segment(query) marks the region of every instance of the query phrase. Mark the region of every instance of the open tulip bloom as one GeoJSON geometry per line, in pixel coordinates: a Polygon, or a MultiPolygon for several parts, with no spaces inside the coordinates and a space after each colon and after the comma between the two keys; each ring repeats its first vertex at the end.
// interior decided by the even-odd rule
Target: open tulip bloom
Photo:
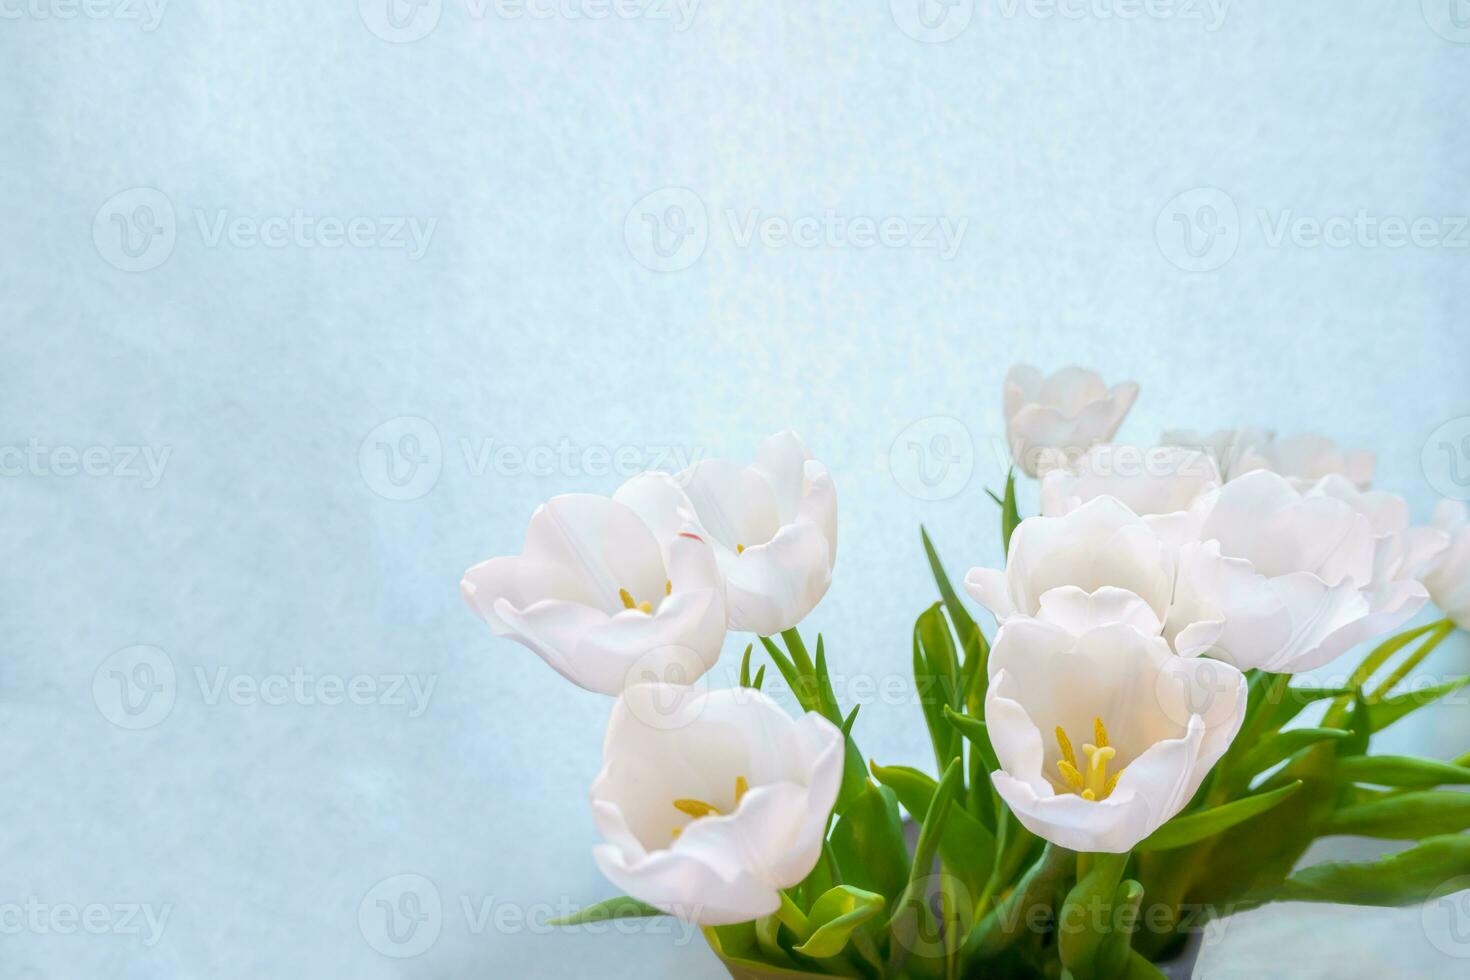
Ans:
{"type": "Polygon", "coordinates": [[[1341,452],[1319,436],[1277,441],[1263,430],[1232,430],[1149,449],[1111,444],[1137,386],[1106,387],[1092,371],[1017,369],[1009,376],[1003,405],[1013,448],[1042,465],[1041,514],[1022,519],[1013,472],[996,495],[1003,567],[970,569],[962,587],[998,624],[988,635],[956,589],[926,533],[921,540],[937,598],[893,649],[893,663],[913,672],[917,710],[934,753],[933,768],[878,764],[861,752],[857,707],[840,703],[822,636],[811,654],[798,626],[827,592],[835,559],[837,515],[832,477],[792,432],[768,438],[748,467],[710,459],[680,474],[642,473],[608,498],[577,494],[553,498],[533,515],[521,555],[487,560],[465,573],[462,595],[494,634],[521,642],[574,684],[611,697],[602,768],[590,791],[597,865],[620,893],[560,922],[668,916],[694,923],[735,978],[1157,977],[1206,921],[1279,900],[1405,907],[1470,883],[1470,792],[1470,753],[1440,760],[1370,752],[1377,733],[1469,683],[1469,676],[1423,685],[1413,672],[1470,614],[1470,526],[1463,503],[1442,502],[1432,525],[1416,526],[1402,497],[1371,490],[1372,454],[1341,452]],[[1340,834],[1409,842],[1381,859],[1298,866],[1312,842],[1340,834]],[[751,633],[734,686],[707,691],[727,630],[751,633]],[[763,692],[768,665],[780,676],[794,714],[763,692]],[[1335,681],[1324,687],[1292,676],[1331,664],[1335,681]],[[1404,628],[1432,600],[1450,617],[1404,628]],[[756,649],[771,661],[751,674],[756,649]]]}

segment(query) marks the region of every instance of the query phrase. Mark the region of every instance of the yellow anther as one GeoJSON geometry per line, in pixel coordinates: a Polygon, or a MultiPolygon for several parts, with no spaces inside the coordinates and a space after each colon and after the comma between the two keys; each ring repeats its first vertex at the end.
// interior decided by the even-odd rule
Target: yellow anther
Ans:
{"type": "Polygon", "coordinates": [[[1076,757],[1072,745],[1063,728],[1060,725],[1056,727],[1056,737],[1061,751],[1062,759],[1068,763],[1076,771],[1076,757]]]}
{"type": "Polygon", "coordinates": [[[699,800],[682,798],[673,800],[673,807],[683,813],[696,819],[711,815],[720,816],[722,812],[712,805],[699,800]]]}
{"type": "Polygon", "coordinates": [[[666,596],[671,595],[672,588],[672,584],[671,580],[666,580],[665,592],[666,596]]]}
{"type": "Polygon", "coordinates": [[[628,590],[619,588],[619,597],[623,604],[625,609],[635,609],[646,614],[651,614],[653,609],[652,605],[649,601],[636,602],[631,594],[628,590]]]}
{"type": "MultiPolygon", "coordinates": [[[[723,812],[713,805],[697,799],[680,798],[674,800],[672,804],[674,808],[696,820],[708,816],[724,816],[723,812]]],[[[749,789],[749,783],[745,776],[737,776],[734,783],[735,799],[735,806],[738,807],[749,789]]],[[[672,832],[672,836],[677,839],[682,833],[683,828],[675,827],[672,832]]]]}
{"type": "Polygon", "coordinates": [[[746,547],[742,544],[737,543],[736,548],[738,554],[742,554],[746,547]]]}
{"type": "Polygon", "coordinates": [[[1117,749],[1110,746],[1107,731],[1100,717],[1094,719],[1094,733],[1097,744],[1084,744],[1082,750],[1086,760],[1085,766],[1079,767],[1073,747],[1064,729],[1058,725],[1056,729],[1056,737],[1062,756],[1056,764],[1066,786],[1073,792],[1090,801],[1105,800],[1116,788],[1122,769],[1110,774],[1107,766],[1117,755],[1117,749]]]}

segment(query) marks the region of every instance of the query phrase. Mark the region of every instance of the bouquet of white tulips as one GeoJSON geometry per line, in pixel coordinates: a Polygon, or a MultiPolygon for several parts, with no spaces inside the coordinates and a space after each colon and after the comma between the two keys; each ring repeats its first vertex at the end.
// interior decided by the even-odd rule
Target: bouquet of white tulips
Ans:
{"type": "Polygon", "coordinates": [[[832,477],[791,432],[766,440],[749,466],[708,459],[679,474],[642,473],[609,498],[578,494],[552,498],[532,516],[522,555],[490,559],[465,573],[462,595],[495,633],[521,642],[574,684],[616,698],[590,803],[602,841],[593,858],[621,894],[563,922],[665,914],[696,923],[734,977],[1155,977],[1207,920],[1279,899],[1389,906],[1417,903],[1470,883],[1470,795],[1442,787],[1470,784],[1470,753],[1453,760],[1371,754],[1372,736],[1470,680],[1419,686],[1409,674],[1458,625],[1470,626],[1470,528],[1463,503],[1443,502],[1432,526],[1413,526],[1403,498],[1371,490],[1373,454],[1340,452],[1329,440],[1238,430],[1207,436],[1171,432],[1148,450],[1111,442],[1138,391],[1073,367],[1049,376],[1018,366],[1006,380],[1006,435],[1016,468],[1039,481],[1040,516],[1019,514],[1014,469],[995,502],[1006,567],[971,569],[957,590],[926,534],[922,540],[938,599],[912,627],[912,671],[935,768],[877,764],[861,752],[857,708],[838,703],[821,636],[809,643],[797,627],[827,591],[836,554],[836,499],[832,477]],[[1296,867],[1311,842],[1335,834],[1416,842],[1376,861],[1296,867]],[[728,629],[752,633],[734,689],[708,690],[696,683],[717,661],[728,629]],[[1322,667],[1362,645],[1368,648],[1330,687],[1293,683],[1294,674],[1322,667]],[[761,690],[773,666],[805,712],[794,719],[761,690]],[[1448,617],[1397,633],[1432,597],[1448,617]],[[961,591],[996,619],[992,636],[981,630],[961,591]]]}

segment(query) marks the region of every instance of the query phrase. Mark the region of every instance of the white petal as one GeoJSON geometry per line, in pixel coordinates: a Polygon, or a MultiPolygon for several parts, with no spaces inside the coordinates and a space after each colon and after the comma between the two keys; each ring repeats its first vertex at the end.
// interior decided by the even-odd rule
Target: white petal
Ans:
{"type": "Polygon", "coordinates": [[[697,463],[678,478],[695,509],[699,523],[722,548],[722,553],[734,554],[740,546],[748,547],[769,541],[780,527],[779,504],[769,480],[754,468],[743,468],[721,459],[708,459],[697,463]]]}
{"type": "Polygon", "coordinates": [[[969,595],[995,616],[998,621],[1002,621],[1018,613],[1009,591],[1008,579],[1006,573],[1000,570],[976,567],[971,569],[966,575],[964,585],[969,595]]]}
{"type": "Polygon", "coordinates": [[[730,629],[770,636],[797,625],[824,596],[831,581],[830,554],[826,539],[815,525],[802,522],[783,526],[769,542],[746,549],[727,566],[726,593],[730,629]]]}
{"type": "Polygon", "coordinates": [[[769,481],[776,500],[778,517],[781,523],[790,523],[796,519],[803,494],[805,465],[811,456],[803,442],[794,431],[787,430],[767,438],[757,449],[753,467],[769,481]]]}
{"type": "Polygon", "coordinates": [[[1162,631],[1162,624],[1156,612],[1142,599],[1130,591],[1113,587],[1104,587],[1090,593],[1074,586],[1066,586],[1049,590],[1041,596],[1037,618],[1056,625],[1076,635],[1096,627],[1113,623],[1123,623],[1145,634],[1156,635],[1162,631]]]}

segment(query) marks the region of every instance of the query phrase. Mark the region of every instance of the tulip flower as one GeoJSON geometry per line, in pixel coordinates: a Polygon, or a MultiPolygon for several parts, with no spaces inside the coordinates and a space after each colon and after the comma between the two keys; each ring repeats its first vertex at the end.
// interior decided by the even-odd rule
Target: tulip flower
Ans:
{"type": "Polygon", "coordinates": [[[1307,490],[1325,476],[1343,476],[1363,491],[1371,487],[1376,471],[1376,454],[1367,450],[1340,450],[1332,440],[1319,435],[1307,434],[1278,438],[1271,431],[1255,428],[1220,430],[1207,436],[1187,430],[1166,431],[1160,440],[1165,444],[1202,449],[1212,455],[1226,480],[1233,480],[1249,472],[1263,469],[1285,476],[1297,490],[1307,490]]]}
{"type": "Polygon", "coordinates": [[[993,785],[1026,829],[1062,847],[1082,852],[1126,853],[1183,808],[1238,732],[1246,709],[1247,685],[1239,670],[1213,659],[1176,657],[1162,638],[1147,636],[1123,624],[1101,625],[1077,636],[1049,623],[1019,618],[1000,627],[991,653],[984,715],[1000,768],[992,774],[993,785]]]}
{"type": "Polygon", "coordinates": [[[1170,446],[1147,449],[1119,444],[1098,444],[1069,466],[1048,471],[1041,483],[1041,513],[1048,517],[1064,516],[1096,497],[1111,496],[1121,501],[1163,540],[1179,545],[1194,538],[1208,513],[1213,491],[1221,485],[1219,472],[1211,457],[1202,451],[1170,446]]]}
{"type": "Polygon", "coordinates": [[[1447,536],[1448,546],[1434,561],[1423,580],[1437,606],[1462,629],[1470,630],[1470,515],[1464,502],[1445,499],[1437,505],[1434,517],[1434,527],[1447,536]]]}
{"type": "Polygon", "coordinates": [[[1174,603],[1177,616],[1197,621],[1218,620],[1224,629],[1210,652],[1242,669],[1259,668],[1273,672],[1296,673],[1323,666],[1357,644],[1386,633],[1411,618],[1428,598],[1424,586],[1411,578],[1386,574],[1385,543],[1366,514],[1322,488],[1302,493],[1284,476],[1258,469],[1225,484],[1202,528],[1201,541],[1181,548],[1174,603]]]}
{"type": "Polygon", "coordinates": [[[1129,381],[1109,388],[1097,373],[1080,367],[1066,367],[1047,377],[1031,365],[1015,365],[1008,372],[1004,387],[1003,408],[1007,441],[1014,461],[1029,477],[1062,464],[1091,448],[1094,444],[1111,440],[1138,395],[1138,384],[1129,381]]]}
{"type": "Polygon", "coordinates": [[[593,855],[606,878],[628,895],[679,918],[708,926],[748,921],[774,913],[781,905],[780,891],[802,882],[820,859],[828,817],[835,803],[844,766],[844,738],[837,728],[813,711],[793,720],[762,692],[744,688],[707,692],[656,684],[630,686],[615,704],[604,744],[603,766],[591,789],[591,805],[602,842],[593,855]]]}
{"type": "Polygon", "coordinates": [[[964,581],[968,593],[1004,624],[1017,617],[1038,618],[1076,633],[1108,623],[1125,623],[1146,634],[1158,635],[1165,630],[1178,653],[1189,657],[1205,652],[1219,636],[1224,625],[1212,616],[1200,623],[1186,611],[1173,609],[1176,546],[1162,538],[1148,523],[1113,496],[1097,496],[1061,517],[1036,517],[1023,520],[1013,532],[1005,570],[971,568],[964,581]]]}
{"type": "Polygon", "coordinates": [[[615,697],[631,682],[654,678],[679,683],[693,683],[717,662],[726,630],[723,594],[711,547],[695,531],[669,531],[661,538],[628,505],[597,495],[572,494],[553,497],[533,513],[521,555],[492,558],[467,570],[460,585],[465,602],[498,634],[522,643],[575,685],[615,697]]]}
{"type": "Polygon", "coordinates": [[[837,520],[835,490],[826,468],[812,457],[798,436],[790,431],[771,436],[758,447],[754,464],[745,468],[721,459],[705,459],[676,476],[648,473],[635,477],[615,494],[654,527],[666,528],[691,520],[712,546],[725,586],[729,628],[770,636],[795,626],[815,607],[829,587],[836,554],[837,520]]]}

